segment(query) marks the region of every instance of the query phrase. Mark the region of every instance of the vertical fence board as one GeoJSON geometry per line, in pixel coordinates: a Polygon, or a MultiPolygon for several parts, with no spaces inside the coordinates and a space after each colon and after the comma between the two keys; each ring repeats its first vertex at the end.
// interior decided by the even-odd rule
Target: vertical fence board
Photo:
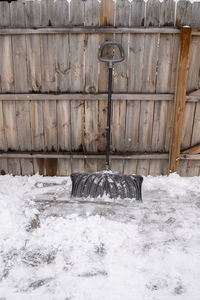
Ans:
{"type": "Polygon", "coordinates": [[[101,25],[106,26],[110,26],[114,25],[114,8],[115,4],[113,0],[103,0],[101,1],[100,12],[100,21],[101,25]]]}
{"type": "Polygon", "coordinates": [[[42,83],[41,74],[41,61],[40,42],[40,36],[38,35],[27,35],[26,37],[27,51],[27,61],[28,81],[28,87],[29,91],[36,92],[40,92],[42,83]]]}
{"type": "Polygon", "coordinates": [[[98,167],[98,163],[96,159],[85,159],[84,164],[85,162],[84,169],[86,172],[96,172],[98,167]]]}
{"type": "Polygon", "coordinates": [[[85,101],[85,128],[84,132],[85,148],[87,152],[97,152],[97,147],[98,127],[98,101],[85,101]]]}
{"type": "Polygon", "coordinates": [[[3,103],[3,114],[5,133],[6,142],[8,149],[8,150],[12,150],[16,151],[20,148],[19,147],[17,136],[17,132],[16,115],[15,101],[5,101],[7,102],[3,103]]]}
{"type": "Polygon", "coordinates": [[[182,131],[182,136],[181,149],[185,149],[184,150],[191,147],[191,142],[193,126],[193,122],[195,110],[195,103],[186,103],[186,106],[184,114],[184,119],[182,131]]]}
{"type": "Polygon", "coordinates": [[[192,9],[192,5],[190,1],[188,0],[180,0],[177,2],[176,19],[176,25],[177,27],[186,26],[190,26],[191,24],[192,9]]]}
{"type": "Polygon", "coordinates": [[[192,135],[191,146],[193,146],[197,144],[200,144],[200,133],[199,135],[200,131],[200,103],[196,103],[195,113],[194,117],[193,130],[192,135]]]}
{"type": "MultiPolygon", "coordinates": [[[[57,101],[57,117],[58,137],[58,150],[61,151],[70,151],[71,149],[71,119],[70,112],[71,108],[70,101],[65,101],[61,100],[63,101],[57,101]]],[[[72,125],[75,126],[75,124],[72,125]]]]}
{"type": "Polygon", "coordinates": [[[33,160],[31,159],[26,159],[28,158],[24,159],[23,158],[20,160],[21,168],[21,175],[32,175],[34,174],[33,165],[33,160]]]}
{"type": "Polygon", "coordinates": [[[191,42],[191,46],[189,56],[189,67],[187,85],[187,92],[190,92],[195,90],[199,88],[200,86],[200,71],[199,73],[200,67],[200,54],[199,56],[200,50],[200,37],[198,36],[193,36],[191,42]]]}
{"type": "Polygon", "coordinates": [[[3,120],[3,104],[1,100],[0,103],[0,151],[7,151],[7,146],[5,136],[5,128],[3,120]]]}
{"type": "Polygon", "coordinates": [[[98,60],[97,56],[99,45],[99,35],[95,34],[91,34],[93,35],[88,35],[86,36],[85,59],[85,89],[86,93],[94,93],[98,92],[98,60]]]}
{"type": "Polygon", "coordinates": [[[116,100],[118,101],[114,101],[112,108],[112,116],[113,114],[111,125],[111,147],[112,151],[123,151],[124,149],[125,140],[126,120],[126,101],[120,101],[116,100]]]}
{"type": "Polygon", "coordinates": [[[159,0],[148,0],[146,4],[146,22],[145,26],[148,27],[155,26],[159,26],[159,20],[160,14],[161,4],[159,0]]]}
{"type": "Polygon", "coordinates": [[[0,175],[6,175],[8,172],[8,167],[7,158],[0,158],[0,175]]]}
{"type": "MultiPolygon", "coordinates": [[[[139,129],[140,109],[140,101],[127,101],[126,118],[126,124],[125,143],[125,150],[128,151],[138,151],[139,135],[139,129]]],[[[132,163],[132,161],[129,162],[132,163]]]]}
{"type": "Polygon", "coordinates": [[[11,2],[10,5],[11,24],[12,27],[25,27],[25,21],[24,6],[24,2],[23,0],[19,0],[16,2],[11,2]]]}
{"type": "Polygon", "coordinates": [[[71,101],[71,125],[72,151],[77,151],[81,152],[84,151],[84,141],[83,137],[84,133],[84,102],[80,101],[76,100],[78,101],[71,101]]]}
{"type": "Polygon", "coordinates": [[[58,175],[61,176],[68,176],[70,175],[72,171],[71,170],[71,159],[67,159],[63,158],[62,159],[58,159],[58,175]]]}
{"type": "Polygon", "coordinates": [[[132,0],[131,3],[131,9],[130,14],[131,12],[130,21],[130,26],[137,27],[144,26],[145,24],[145,1],[143,0],[132,0]]]}
{"type": "Polygon", "coordinates": [[[84,53],[85,45],[84,41],[85,39],[85,35],[83,34],[72,34],[68,37],[70,37],[70,51],[71,71],[71,92],[80,92],[84,90],[85,84],[85,57],[84,53]]]}
{"type": "Polygon", "coordinates": [[[142,85],[143,65],[144,47],[145,35],[143,34],[131,34],[130,37],[129,53],[128,64],[128,91],[131,92],[141,92],[142,90],[142,85]]]}
{"type": "Polygon", "coordinates": [[[137,166],[137,160],[132,159],[130,160],[125,160],[124,163],[124,173],[128,175],[132,174],[136,174],[137,166]]]}
{"type": "Polygon", "coordinates": [[[84,1],[76,0],[74,0],[70,2],[70,24],[72,25],[79,26],[83,26],[84,24],[85,13],[84,12],[84,1]]]}
{"type": "Polygon", "coordinates": [[[14,75],[15,85],[15,92],[18,93],[24,93],[28,92],[28,87],[27,68],[27,63],[26,65],[27,56],[26,43],[26,39],[24,35],[15,35],[17,36],[12,36],[13,52],[14,75]]]}
{"type": "Polygon", "coordinates": [[[44,135],[45,147],[45,151],[57,151],[58,147],[57,146],[57,122],[57,112],[56,101],[50,101],[46,100],[45,99],[43,108],[44,116],[44,135]]]}
{"type": "Polygon", "coordinates": [[[25,23],[25,27],[39,27],[40,25],[40,17],[41,1],[34,0],[36,1],[25,1],[24,4],[24,11],[25,23]]]}
{"type": "Polygon", "coordinates": [[[17,175],[21,175],[21,168],[20,159],[16,158],[9,158],[7,159],[8,163],[8,170],[9,174],[17,175]]]}
{"type": "Polygon", "coordinates": [[[3,27],[8,27],[10,24],[10,4],[7,2],[0,2],[0,26],[3,27]]]}
{"type": "Polygon", "coordinates": [[[148,160],[140,160],[142,159],[138,160],[137,165],[137,172],[136,170],[137,175],[146,176],[149,174],[149,169],[150,161],[148,160]]]}
{"type": "Polygon", "coordinates": [[[195,2],[193,3],[192,4],[192,10],[191,25],[192,28],[199,28],[200,26],[199,15],[200,17],[200,4],[199,2],[195,2]]]}
{"type": "MultiPolygon", "coordinates": [[[[114,64],[113,83],[113,91],[116,92],[127,92],[128,90],[128,75],[127,71],[128,63],[128,45],[129,35],[127,34],[116,34],[115,37],[115,41],[119,42],[122,46],[124,50],[125,59],[124,61],[117,64],[114,64]]],[[[119,57],[118,54],[117,57],[119,57]]]]}
{"type": "Polygon", "coordinates": [[[71,79],[70,57],[70,53],[69,36],[68,34],[58,34],[60,35],[56,35],[55,40],[56,38],[56,70],[57,90],[59,92],[68,92],[70,91],[71,79]]]}
{"type": "Polygon", "coordinates": [[[30,103],[29,101],[23,102],[25,101],[16,101],[16,114],[17,130],[17,134],[19,143],[19,147],[20,151],[29,151],[32,149],[31,140],[31,136],[30,117],[30,103]]]}
{"type": "Polygon", "coordinates": [[[110,164],[110,165],[112,172],[116,172],[122,174],[124,173],[124,162],[123,160],[111,159],[110,164]]]}
{"type": "Polygon", "coordinates": [[[196,161],[189,160],[188,163],[187,167],[187,171],[186,176],[190,176],[188,177],[195,176],[199,176],[200,166],[200,160],[194,160],[196,161]]]}
{"type": "Polygon", "coordinates": [[[63,27],[68,26],[70,22],[69,19],[69,2],[65,0],[58,0],[60,1],[55,1],[52,3],[51,10],[51,22],[52,26],[59,27],[63,27]]]}
{"type": "Polygon", "coordinates": [[[131,2],[130,4],[129,0],[116,0],[116,4],[115,21],[115,26],[120,26],[124,27],[129,26],[130,22],[131,2]]]}
{"type": "Polygon", "coordinates": [[[160,8],[159,25],[162,26],[174,26],[175,16],[175,1],[173,0],[163,0],[165,1],[161,2],[160,8]]]}
{"type": "Polygon", "coordinates": [[[147,92],[153,93],[155,92],[156,84],[156,77],[157,65],[158,45],[158,37],[160,37],[156,34],[147,34],[145,37],[144,51],[143,66],[142,86],[142,90],[144,93],[147,92]]]}
{"type": "Polygon", "coordinates": [[[139,131],[139,141],[138,150],[142,152],[147,151],[147,152],[151,150],[151,146],[153,125],[153,115],[154,105],[154,101],[141,101],[141,110],[140,114],[139,131]]]}
{"type": "Polygon", "coordinates": [[[32,144],[32,150],[39,151],[44,151],[44,122],[43,105],[43,101],[31,101],[31,126],[32,144]]]}
{"type": "Polygon", "coordinates": [[[40,25],[43,26],[52,26],[51,15],[51,8],[54,3],[54,0],[43,0],[41,1],[40,16],[40,25]]]}
{"type": "Polygon", "coordinates": [[[87,26],[99,26],[100,24],[100,5],[98,0],[88,0],[84,3],[85,5],[85,16],[84,25],[87,26]]]}
{"type": "Polygon", "coordinates": [[[158,62],[157,78],[156,85],[156,92],[161,93],[165,93],[169,92],[170,84],[172,73],[173,52],[173,48],[174,36],[171,34],[161,34],[159,43],[158,62]]]}
{"type": "Polygon", "coordinates": [[[12,45],[11,36],[0,36],[0,53],[1,57],[0,62],[0,77],[1,79],[0,84],[0,88],[2,93],[12,93],[14,90],[14,81],[13,62],[12,49],[12,45]]]}
{"type": "Polygon", "coordinates": [[[42,92],[54,92],[56,89],[56,82],[55,78],[56,70],[55,56],[56,50],[55,35],[41,35],[41,66],[42,72],[41,70],[42,82],[42,92]]]}

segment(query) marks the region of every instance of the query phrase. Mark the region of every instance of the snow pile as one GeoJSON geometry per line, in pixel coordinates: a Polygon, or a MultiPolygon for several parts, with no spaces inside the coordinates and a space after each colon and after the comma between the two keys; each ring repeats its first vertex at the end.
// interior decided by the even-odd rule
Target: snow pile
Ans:
{"type": "Polygon", "coordinates": [[[182,178],[174,174],[167,177],[145,177],[143,185],[143,202],[139,203],[135,201],[109,201],[105,198],[103,202],[85,201],[70,201],[71,182],[68,177],[63,178],[59,177],[47,178],[38,175],[27,177],[0,176],[0,299],[17,299],[79,300],[169,300],[173,299],[190,300],[200,300],[199,278],[200,274],[200,237],[199,232],[200,218],[200,177],[182,178]]]}

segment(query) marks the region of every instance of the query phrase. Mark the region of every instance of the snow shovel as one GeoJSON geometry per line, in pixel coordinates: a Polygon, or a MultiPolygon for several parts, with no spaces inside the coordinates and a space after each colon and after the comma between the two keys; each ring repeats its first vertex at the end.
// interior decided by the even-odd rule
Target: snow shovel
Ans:
{"type": "Polygon", "coordinates": [[[112,82],[113,64],[121,62],[125,59],[124,52],[122,46],[118,43],[114,41],[108,41],[103,43],[99,49],[98,56],[99,61],[108,63],[109,70],[108,85],[108,94],[107,117],[106,140],[106,159],[105,170],[100,172],[90,173],[71,173],[72,188],[71,197],[84,198],[90,197],[93,198],[103,197],[105,195],[111,198],[119,198],[123,199],[127,198],[131,199],[142,200],[141,189],[143,178],[142,176],[130,175],[124,175],[117,173],[113,173],[110,169],[109,157],[110,149],[110,135],[111,113],[111,104],[112,86],[112,82]],[[110,46],[114,46],[118,49],[120,54],[119,58],[111,58],[113,59],[103,57],[103,49],[110,46]]]}

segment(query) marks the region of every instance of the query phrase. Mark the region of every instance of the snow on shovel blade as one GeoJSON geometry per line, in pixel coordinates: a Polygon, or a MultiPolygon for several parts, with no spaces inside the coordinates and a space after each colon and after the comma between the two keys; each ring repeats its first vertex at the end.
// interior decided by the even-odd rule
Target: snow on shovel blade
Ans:
{"type": "Polygon", "coordinates": [[[127,198],[131,199],[142,200],[141,189],[143,178],[142,176],[130,175],[121,175],[121,174],[103,171],[104,172],[88,173],[75,173],[71,174],[72,186],[72,190],[71,197],[84,198],[89,197],[94,198],[101,197],[105,195],[109,196],[111,198],[119,198],[123,199],[127,198]]]}

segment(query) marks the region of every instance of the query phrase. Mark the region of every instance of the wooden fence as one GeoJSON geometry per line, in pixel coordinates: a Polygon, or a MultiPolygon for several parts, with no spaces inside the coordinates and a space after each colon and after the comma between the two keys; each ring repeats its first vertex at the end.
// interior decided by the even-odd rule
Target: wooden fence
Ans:
{"type": "Polygon", "coordinates": [[[106,64],[97,62],[97,54],[99,45],[106,40],[115,40],[121,43],[125,51],[126,61],[114,66],[111,151],[111,167],[113,171],[145,175],[150,174],[155,175],[168,174],[169,170],[176,171],[183,176],[200,175],[200,66],[200,18],[200,4],[187,1],[176,2],[169,0],[162,2],[150,0],[146,3],[138,0],[131,1],[125,0],[103,0],[99,2],[95,0],[73,0],[69,3],[65,0],[19,1],[10,3],[0,1],[0,169],[1,173],[26,174],[67,175],[75,171],[92,171],[104,169],[106,115],[107,69],[106,64]],[[185,28],[181,29],[185,24],[195,29],[185,28]]]}

